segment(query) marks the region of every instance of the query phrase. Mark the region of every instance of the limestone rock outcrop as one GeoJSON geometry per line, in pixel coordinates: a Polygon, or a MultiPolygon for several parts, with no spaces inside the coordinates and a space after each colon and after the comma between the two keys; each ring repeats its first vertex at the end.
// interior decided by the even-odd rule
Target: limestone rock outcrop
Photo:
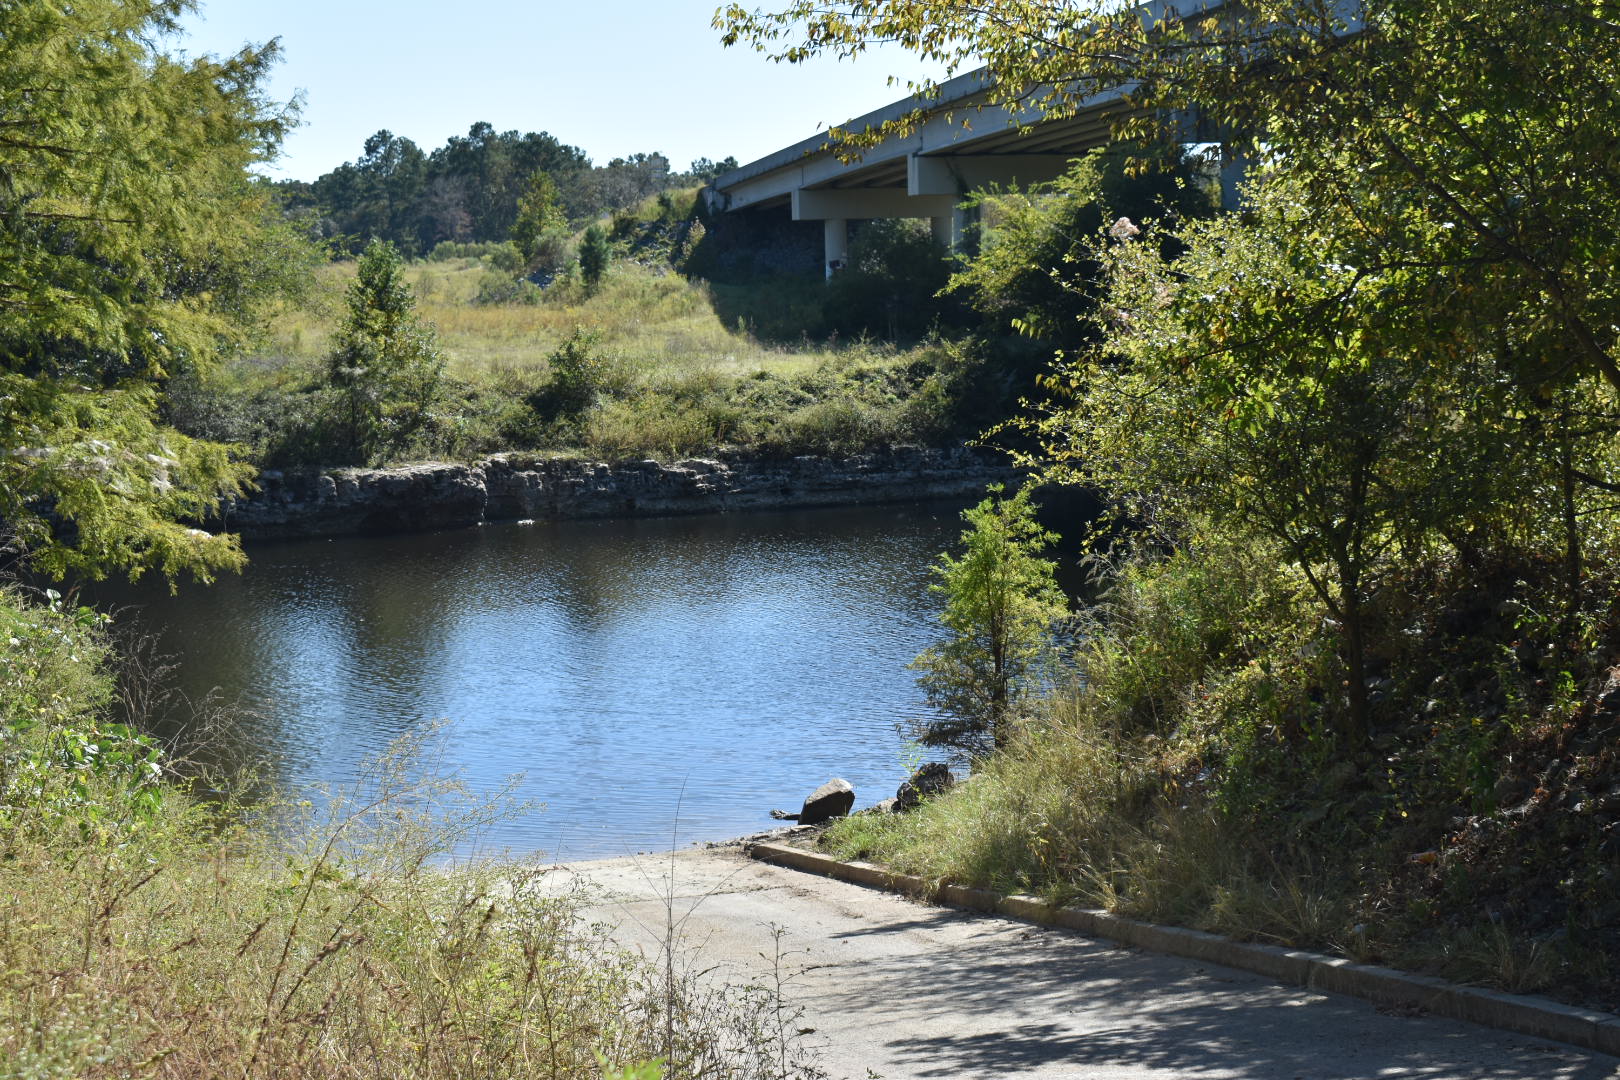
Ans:
{"type": "Polygon", "coordinates": [[[734,452],[664,464],[652,460],[609,462],[503,453],[472,464],[428,463],[381,469],[341,469],[305,472],[264,471],[258,479],[259,491],[227,508],[215,525],[253,539],[402,533],[519,519],[551,520],[672,515],[736,510],[802,508],[974,496],[987,483],[1012,479],[1014,471],[993,456],[958,446],[946,449],[904,448],[839,457],[768,458],[734,452]]]}

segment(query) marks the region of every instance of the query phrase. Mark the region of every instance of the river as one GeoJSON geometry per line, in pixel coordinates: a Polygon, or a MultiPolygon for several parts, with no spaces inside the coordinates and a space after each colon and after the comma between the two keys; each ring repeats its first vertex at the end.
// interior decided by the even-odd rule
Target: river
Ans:
{"type": "Polygon", "coordinates": [[[859,807],[889,796],[917,758],[902,729],[929,713],[906,664],[939,633],[929,563],[960,535],[959,506],[934,504],[675,518],[495,525],[428,534],[256,545],[245,573],[171,596],[159,585],[96,591],[99,601],[120,604],[179,661],[179,686],[195,700],[213,691],[237,723],[208,753],[224,763],[256,765],[289,790],[351,782],[391,741],[442,721],[433,767],[487,793],[518,774],[517,794],[544,807],[505,818],[483,836],[493,850],[577,859],[663,849],[765,829],[770,807],[796,809],[804,794],[834,775],[852,782],[859,807]]]}

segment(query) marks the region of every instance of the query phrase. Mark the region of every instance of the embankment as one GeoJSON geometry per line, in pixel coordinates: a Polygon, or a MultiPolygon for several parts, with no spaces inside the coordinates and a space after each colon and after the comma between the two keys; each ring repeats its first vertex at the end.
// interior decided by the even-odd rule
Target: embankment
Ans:
{"type": "Polygon", "coordinates": [[[998,456],[959,446],[945,449],[903,448],[841,457],[765,458],[736,452],[666,464],[651,460],[612,463],[505,453],[470,464],[428,463],[380,469],[337,469],[303,472],[266,471],[259,477],[259,491],[229,507],[219,524],[250,539],[263,539],[396,533],[468,526],[487,521],[526,519],[550,520],[690,514],[739,510],[804,508],[974,496],[988,483],[1013,479],[1015,473],[998,456]]]}

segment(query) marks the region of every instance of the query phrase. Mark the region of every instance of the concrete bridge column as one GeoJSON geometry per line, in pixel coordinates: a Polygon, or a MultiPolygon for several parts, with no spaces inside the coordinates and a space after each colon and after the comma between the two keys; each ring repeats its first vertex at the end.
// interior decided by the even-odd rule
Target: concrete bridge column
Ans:
{"type": "Polygon", "coordinates": [[[825,276],[828,280],[838,271],[844,268],[848,260],[848,221],[843,218],[825,218],[824,223],[824,262],[825,276]]]}
{"type": "Polygon", "coordinates": [[[951,210],[950,214],[932,217],[930,221],[933,239],[952,253],[968,252],[973,245],[973,230],[979,220],[977,207],[969,208],[958,205],[951,210]]]}
{"type": "Polygon", "coordinates": [[[1235,211],[1240,209],[1241,197],[1240,186],[1246,178],[1250,162],[1246,157],[1233,154],[1223,145],[1219,170],[1219,179],[1222,209],[1226,211],[1235,211]]]}

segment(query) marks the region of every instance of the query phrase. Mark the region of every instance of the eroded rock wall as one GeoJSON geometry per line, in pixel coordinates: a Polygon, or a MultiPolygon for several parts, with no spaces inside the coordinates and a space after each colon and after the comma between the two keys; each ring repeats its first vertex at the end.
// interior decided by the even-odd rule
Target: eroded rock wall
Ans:
{"type": "Polygon", "coordinates": [[[1015,473],[995,456],[967,449],[902,448],[841,458],[819,457],[772,459],[733,454],[663,464],[652,460],[611,463],[513,454],[498,455],[473,464],[429,463],[382,469],[342,469],[303,473],[264,472],[259,479],[260,491],[228,508],[221,525],[250,538],[281,538],[410,532],[470,525],[483,521],[654,516],[753,509],[781,509],[974,496],[988,483],[1012,478],[1015,473]]]}

